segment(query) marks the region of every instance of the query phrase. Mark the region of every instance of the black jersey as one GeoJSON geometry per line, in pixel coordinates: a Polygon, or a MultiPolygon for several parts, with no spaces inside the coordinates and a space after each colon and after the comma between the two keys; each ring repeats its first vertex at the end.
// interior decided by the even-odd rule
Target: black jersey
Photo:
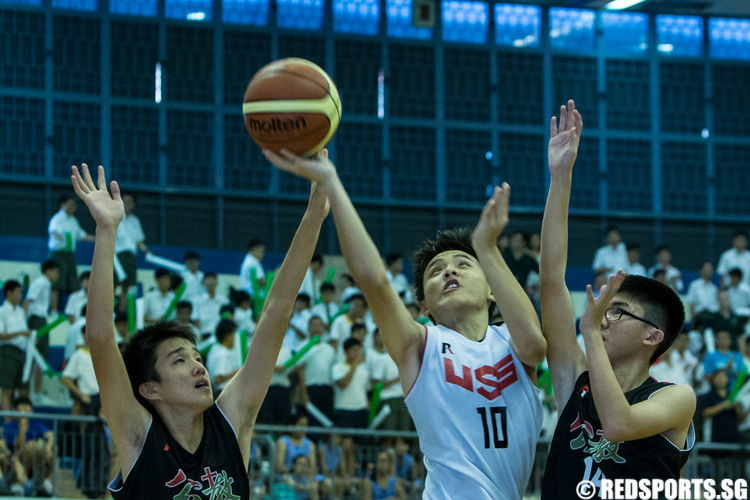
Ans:
{"type": "MultiPolygon", "coordinates": [[[[574,390],[559,419],[553,437],[545,469],[541,500],[554,500],[581,499],[576,493],[576,487],[580,481],[590,481],[598,488],[602,479],[628,478],[637,479],[648,478],[677,479],[695,441],[694,430],[691,422],[686,442],[674,444],[660,434],[641,439],[621,442],[610,442],[605,438],[590,389],[589,372],[585,371],[577,379],[574,390]]],[[[624,395],[631,405],[648,399],[654,392],[673,384],[658,382],[650,376],[644,383],[624,395]]]]}
{"type": "Polygon", "coordinates": [[[249,482],[247,472],[235,432],[217,405],[213,404],[204,414],[204,433],[200,444],[193,455],[187,451],[174,440],[158,416],[154,416],[141,450],[124,484],[120,470],[109,486],[114,499],[161,500],[173,499],[196,500],[208,499],[237,500],[249,499],[249,482]]]}

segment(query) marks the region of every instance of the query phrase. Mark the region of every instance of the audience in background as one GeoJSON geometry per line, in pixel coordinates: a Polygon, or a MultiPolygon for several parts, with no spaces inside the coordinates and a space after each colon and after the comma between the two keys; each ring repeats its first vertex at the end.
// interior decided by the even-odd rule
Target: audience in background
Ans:
{"type": "Polygon", "coordinates": [[[733,243],[731,248],[723,252],[719,259],[716,270],[721,279],[721,285],[724,287],[729,286],[730,281],[729,272],[731,269],[738,268],[743,272],[743,278],[746,283],[750,284],[750,252],[747,247],[747,234],[743,229],[737,229],[733,235],[733,243]]]}

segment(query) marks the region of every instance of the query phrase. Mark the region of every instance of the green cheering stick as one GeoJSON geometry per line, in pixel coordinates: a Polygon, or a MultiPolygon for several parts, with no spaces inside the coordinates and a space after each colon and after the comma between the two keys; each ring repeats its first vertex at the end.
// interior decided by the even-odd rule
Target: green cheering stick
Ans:
{"type": "Polygon", "coordinates": [[[55,320],[48,324],[42,327],[37,330],[37,338],[45,337],[50,334],[48,333],[57,326],[65,321],[66,321],[66,316],[61,313],[55,320]]]}
{"type": "Polygon", "coordinates": [[[186,285],[184,282],[180,284],[175,293],[175,296],[171,302],[165,313],[163,317],[164,320],[168,319],[170,315],[174,312],[175,309],[186,289],[186,285]]]}
{"type": "Polygon", "coordinates": [[[728,399],[734,403],[740,391],[748,378],[748,369],[746,365],[744,365],[742,371],[738,374],[734,384],[730,392],[728,399]]]}
{"type": "Polygon", "coordinates": [[[324,281],[325,282],[329,282],[329,283],[333,282],[334,277],[335,273],[335,269],[333,268],[329,268],[327,272],[327,275],[324,281]]]}
{"type": "Polygon", "coordinates": [[[247,339],[247,330],[242,329],[239,333],[239,337],[241,357],[242,363],[244,363],[246,359],[248,350],[247,339]]]}
{"type": "Polygon", "coordinates": [[[380,395],[383,388],[383,382],[378,382],[374,385],[372,397],[370,401],[368,419],[368,425],[371,424],[376,416],[379,403],[380,399],[380,395]]]}
{"type": "Polygon", "coordinates": [[[284,368],[288,369],[292,368],[310,349],[320,342],[320,336],[313,336],[308,342],[305,346],[304,346],[292,356],[289,360],[284,363],[284,368]]]}
{"type": "Polygon", "coordinates": [[[135,293],[127,293],[127,316],[128,332],[132,334],[136,329],[135,306],[135,293]]]}

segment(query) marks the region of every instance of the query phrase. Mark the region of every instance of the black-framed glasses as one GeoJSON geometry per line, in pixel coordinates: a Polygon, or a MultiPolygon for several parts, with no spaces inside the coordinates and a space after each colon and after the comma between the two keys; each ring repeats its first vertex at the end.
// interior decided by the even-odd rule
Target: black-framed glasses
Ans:
{"type": "Polygon", "coordinates": [[[649,321],[619,307],[611,307],[605,311],[605,316],[608,321],[616,321],[620,320],[623,315],[633,318],[660,330],[661,328],[649,321]]]}

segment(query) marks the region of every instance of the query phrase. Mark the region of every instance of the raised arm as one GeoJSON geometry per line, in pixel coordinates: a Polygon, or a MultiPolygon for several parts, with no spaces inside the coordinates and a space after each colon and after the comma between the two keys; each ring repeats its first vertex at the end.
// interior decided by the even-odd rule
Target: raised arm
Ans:
{"type": "Polygon", "coordinates": [[[115,180],[110,183],[111,195],[108,189],[103,166],[99,166],[97,185],[93,181],[86,164],[82,164],[82,172],[72,166],[72,183],[76,193],[88,207],[96,223],[95,242],[89,288],[87,308],[87,338],[98,383],[103,410],[110,428],[112,437],[119,454],[122,471],[125,476],[135,462],[150,422],[150,413],[139,404],[133,393],[124,362],[115,340],[113,324],[114,298],[113,276],[114,270],[115,241],[118,226],[123,217],[124,211],[119,188],[115,180]]]}
{"type": "Polygon", "coordinates": [[[348,267],[358,286],[365,296],[374,319],[379,328],[388,352],[398,365],[404,390],[408,392],[419,371],[422,346],[425,338],[424,327],[412,319],[407,309],[390,284],[378,250],[365,228],[341,182],[333,164],[328,160],[327,152],[315,159],[305,159],[283,150],[283,157],[264,150],[266,158],[279,168],[297,175],[324,183],[327,189],[342,251],[348,267]]]}
{"type": "Polygon", "coordinates": [[[546,345],[536,312],[528,296],[505,262],[496,244],[497,239],[508,224],[510,186],[505,182],[501,187],[495,187],[493,195],[486,204],[482,212],[478,223],[472,235],[472,243],[483,271],[487,279],[496,302],[508,327],[514,349],[521,362],[528,367],[532,379],[536,379],[536,367],[544,360],[546,345]]]}
{"type": "Polygon", "coordinates": [[[249,459],[251,433],[256,416],[268,390],[270,382],[293,309],[297,294],[310,263],[319,235],[322,224],[328,213],[328,204],[324,189],[320,186],[313,184],[307,209],[302,219],[285,258],[270,289],[258,324],[244,364],[224,389],[217,400],[217,404],[225,414],[235,430],[245,460],[249,459]]]}
{"type": "Polygon", "coordinates": [[[555,117],[551,118],[548,156],[550,175],[550,185],[541,229],[540,280],[542,330],[547,342],[547,354],[557,407],[561,412],[573,390],[576,378],[586,367],[585,355],[576,341],[574,314],[571,297],[565,281],[568,246],[568,218],[573,166],[576,158],[582,124],[582,119],[571,99],[566,106],[561,106],[559,128],[555,117]]]}
{"type": "Polygon", "coordinates": [[[601,421],[604,437],[611,442],[635,440],[663,433],[673,443],[682,448],[696,407],[696,399],[692,387],[685,385],[672,385],[655,392],[649,399],[632,405],[628,402],[620,386],[604,346],[601,329],[606,312],[625,277],[625,271],[619,270],[600,290],[598,298],[594,298],[591,285],[587,286],[587,304],[580,326],[586,347],[591,388],[595,398],[596,409],[601,421]]]}

